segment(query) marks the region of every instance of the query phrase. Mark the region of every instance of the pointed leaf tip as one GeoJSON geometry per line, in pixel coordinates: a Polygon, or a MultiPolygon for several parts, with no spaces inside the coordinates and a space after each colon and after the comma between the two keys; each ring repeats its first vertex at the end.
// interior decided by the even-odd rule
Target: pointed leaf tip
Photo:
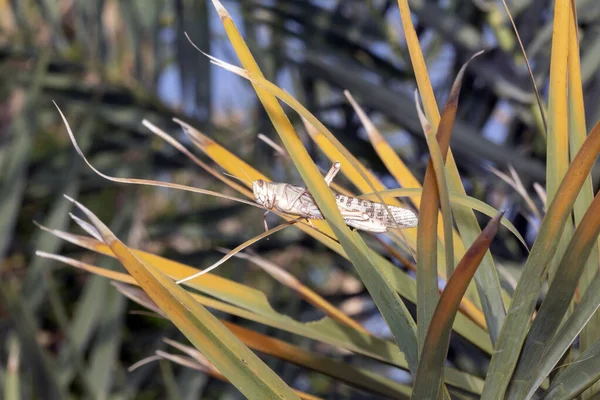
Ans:
{"type": "Polygon", "coordinates": [[[415,105],[422,128],[423,129],[425,134],[427,134],[427,132],[430,128],[430,125],[428,120],[421,106],[419,99],[419,93],[417,89],[415,89],[414,94],[415,105]]]}
{"type": "Polygon", "coordinates": [[[212,0],[213,5],[221,17],[227,17],[229,14],[219,0],[212,0]]]}
{"type": "Polygon", "coordinates": [[[211,60],[218,60],[212,56],[211,56],[199,48],[199,46],[194,43],[191,38],[187,33],[188,32],[184,32],[184,34],[192,46],[198,51],[207,57],[211,60]]]}
{"type": "Polygon", "coordinates": [[[102,236],[98,230],[91,224],[86,221],[83,220],[72,213],[69,213],[69,216],[85,231],[97,240],[101,242],[104,242],[102,236]]]}

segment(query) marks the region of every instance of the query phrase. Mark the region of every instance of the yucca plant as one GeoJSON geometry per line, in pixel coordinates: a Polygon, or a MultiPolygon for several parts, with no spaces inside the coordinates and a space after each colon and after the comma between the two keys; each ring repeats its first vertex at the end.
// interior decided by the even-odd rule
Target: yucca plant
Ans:
{"type": "MultiPolygon", "coordinates": [[[[387,189],[317,118],[285,91],[266,80],[222,3],[212,0],[242,68],[211,57],[211,61],[251,82],[285,149],[326,219],[309,224],[281,214],[288,221],[230,250],[224,260],[237,255],[260,265],[328,315],[317,323],[302,323],[273,310],[260,290],[208,273],[186,282],[184,287],[174,283],[197,273],[198,269],[126,246],[90,209],[72,199],[90,222],[74,218],[89,236],[81,236],[48,227],[42,228],[76,245],[119,259],[128,273],[118,272],[49,253],[38,253],[119,282],[118,289],[134,300],[170,320],[188,339],[194,348],[170,340],[166,343],[184,353],[180,356],[160,350],[155,355],[232,382],[247,398],[316,398],[309,394],[293,390],[251,350],[268,354],[327,375],[381,397],[425,399],[475,397],[486,399],[564,398],[591,397],[598,393],[593,385],[600,377],[600,320],[595,312],[600,304],[598,236],[600,232],[600,201],[593,194],[590,171],[600,150],[600,125],[586,135],[574,1],[555,1],[550,80],[548,96],[546,137],[547,146],[546,207],[536,238],[512,293],[502,287],[489,246],[501,224],[525,243],[514,226],[492,207],[466,195],[450,146],[465,63],[440,114],[413,25],[407,0],[398,2],[419,94],[415,100],[430,156],[422,187],[349,92],[347,96],[361,121],[378,156],[403,189],[387,189]],[[386,340],[365,330],[360,324],[260,256],[238,252],[253,243],[292,225],[350,261],[389,327],[394,340],[386,340]],[[370,235],[362,235],[346,226],[329,188],[280,103],[284,102],[299,114],[311,139],[329,160],[341,162],[343,176],[367,199],[418,209],[419,228],[390,232],[376,249],[370,235]],[[207,308],[273,327],[410,371],[412,382],[403,383],[231,323],[218,320],[207,308]],[[490,362],[484,378],[446,364],[452,330],[486,355],[490,362]],[[487,214],[492,220],[481,230],[473,209],[487,214]],[[545,283],[549,284],[540,307],[535,309],[545,283]],[[401,260],[408,269],[399,269],[389,259],[401,260]],[[405,303],[415,303],[416,322],[405,303]],[[413,268],[416,280],[407,270],[413,268]]],[[[129,178],[103,177],[121,183],[162,186],[254,204],[250,188],[222,175],[150,121],[143,124],[230,188],[249,198],[245,201],[217,192],[169,183],[129,178]]],[[[267,177],[195,128],[177,119],[192,143],[222,169],[235,176],[253,181],[267,177]]],[[[70,136],[81,155],[85,158],[65,117],[61,112],[70,136]]],[[[333,187],[346,195],[353,193],[340,184],[333,187]]]]}

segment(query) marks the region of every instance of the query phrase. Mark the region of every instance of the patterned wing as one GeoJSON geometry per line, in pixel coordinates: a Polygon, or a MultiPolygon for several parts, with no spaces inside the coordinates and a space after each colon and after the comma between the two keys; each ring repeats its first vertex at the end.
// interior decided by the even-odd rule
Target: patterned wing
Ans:
{"type": "Polygon", "coordinates": [[[397,206],[387,205],[388,210],[391,212],[391,216],[382,204],[361,199],[337,194],[336,201],[340,209],[350,211],[360,211],[367,215],[372,222],[354,220],[350,226],[360,229],[376,232],[382,232],[381,227],[392,228],[400,227],[401,228],[409,228],[417,226],[418,221],[416,216],[411,210],[397,206]]]}
{"type": "MultiPolygon", "coordinates": [[[[410,210],[405,208],[394,206],[389,205],[387,206],[393,217],[395,221],[400,228],[409,228],[416,227],[418,223],[417,216],[410,210]]],[[[377,219],[381,218],[385,225],[390,228],[395,228],[396,225],[388,213],[383,206],[380,206],[383,216],[377,219]]]]}

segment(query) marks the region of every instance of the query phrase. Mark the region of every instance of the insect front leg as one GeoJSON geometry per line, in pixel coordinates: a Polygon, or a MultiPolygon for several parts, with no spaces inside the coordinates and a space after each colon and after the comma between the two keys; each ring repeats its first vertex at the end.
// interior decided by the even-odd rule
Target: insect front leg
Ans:
{"type": "Polygon", "coordinates": [[[264,213],[263,218],[263,219],[265,230],[265,232],[269,230],[267,222],[267,215],[269,214],[270,210],[268,210],[264,213]]]}
{"type": "Polygon", "coordinates": [[[267,210],[264,214],[263,217],[264,226],[265,228],[265,232],[269,230],[267,222],[267,215],[271,212],[275,205],[277,201],[277,200],[276,196],[273,196],[272,202],[265,202],[264,206],[268,209],[267,210]]]}
{"type": "Polygon", "coordinates": [[[312,223],[311,219],[309,218],[305,218],[306,221],[310,227],[318,231],[320,231],[320,229],[312,223]]]}

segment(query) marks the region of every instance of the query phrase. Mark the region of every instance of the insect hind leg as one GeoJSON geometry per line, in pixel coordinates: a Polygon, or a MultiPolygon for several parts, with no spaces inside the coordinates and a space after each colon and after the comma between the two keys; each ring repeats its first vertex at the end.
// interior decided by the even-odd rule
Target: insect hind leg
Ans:
{"type": "Polygon", "coordinates": [[[375,219],[360,220],[356,219],[345,219],[346,224],[351,227],[362,230],[375,233],[383,233],[387,232],[388,227],[379,220],[375,219]]]}
{"type": "Polygon", "coordinates": [[[381,221],[375,218],[371,218],[365,213],[361,211],[342,211],[341,213],[343,218],[347,225],[357,229],[376,233],[380,233],[387,232],[387,228],[385,224],[381,221]]]}
{"type": "MultiPolygon", "coordinates": [[[[332,165],[330,169],[324,177],[324,179],[329,187],[331,183],[340,170],[341,168],[341,163],[336,161],[332,165]]],[[[290,207],[293,207],[298,200],[300,199],[303,194],[307,192],[307,188],[303,188],[290,202],[290,207]]]]}
{"type": "Polygon", "coordinates": [[[330,185],[333,180],[340,170],[341,168],[341,163],[337,161],[335,162],[334,162],[330,169],[325,176],[324,179],[328,186],[330,185]]]}

